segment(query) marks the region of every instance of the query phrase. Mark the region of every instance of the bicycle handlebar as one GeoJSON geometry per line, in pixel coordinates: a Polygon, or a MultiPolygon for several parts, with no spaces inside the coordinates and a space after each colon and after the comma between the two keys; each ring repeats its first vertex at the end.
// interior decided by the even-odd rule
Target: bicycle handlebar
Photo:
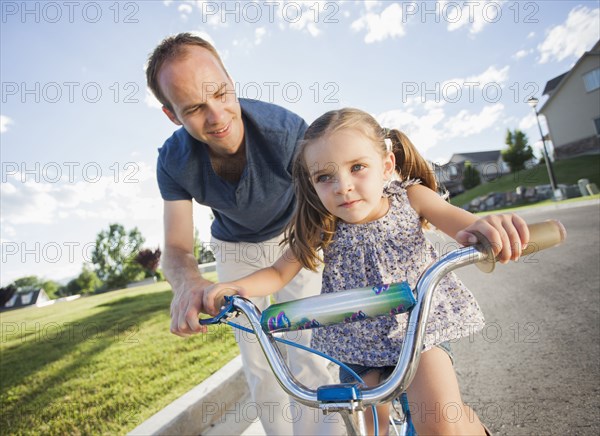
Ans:
{"type": "MultiPolygon", "coordinates": [[[[566,239],[566,230],[560,221],[556,220],[549,220],[531,224],[528,225],[530,238],[526,248],[522,251],[521,256],[526,256],[547,248],[558,245],[566,239]]],[[[477,267],[482,271],[486,273],[491,273],[495,267],[496,259],[493,254],[493,248],[491,243],[482,235],[478,234],[479,243],[483,249],[487,254],[486,259],[476,263],[477,267]]]]}
{"type": "MultiPolygon", "coordinates": [[[[378,386],[361,388],[359,394],[363,407],[390,401],[399,396],[410,384],[418,366],[434,289],[442,278],[450,272],[467,265],[476,264],[485,272],[490,272],[494,269],[495,261],[490,243],[483,238],[479,244],[454,250],[442,256],[425,270],[419,279],[415,288],[416,301],[409,314],[408,326],[396,367],[388,379],[378,386]]],[[[286,365],[273,337],[261,325],[261,313],[251,301],[238,296],[231,296],[219,314],[214,318],[200,320],[201,324],[215,324],[236,315],[240,312],[247,317],[256,335],[260,345],[279,383],[288,394],[307,406],[318,408],[328,408],[323,402],[322,389],[317,390],[309,389],[297,380],[286,365]]],[[[523,254],[528,254],[560,244],[566,239],[566,230],[559,221],[550,220],[543,222],[529,225],[530,241],[523,254]]],[[[342,397],[349,390],[339,389],[335,391],[341,395],[336,404],[356,401],[356,392],[352,391],[349,398],[342,397]]],[[[323,305],[322,301],[331,294],[313,297],[323,305]]],[[[356,290],[334,293],[338,295],[356,291],[356,290]]],[[[378,297],[373,292],[373,300],[378,297]]]]}

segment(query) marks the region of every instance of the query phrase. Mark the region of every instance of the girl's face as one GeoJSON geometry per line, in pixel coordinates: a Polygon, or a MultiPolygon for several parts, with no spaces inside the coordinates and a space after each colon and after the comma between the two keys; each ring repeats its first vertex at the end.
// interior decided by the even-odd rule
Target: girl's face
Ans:
{"type": "Polygon", "coordinates": [[[387,213],[389,206],[388,199],[382,196],[384,184],[392,177],[395,166],[395,156],[390,152],[382,156],[376,145],[358,130],[348,129],[335,132],[307,145],[304,156],[310,179],[322,203],[330,213],[348,223],[355,224],[363,223],[379,219],[387,213]]]}

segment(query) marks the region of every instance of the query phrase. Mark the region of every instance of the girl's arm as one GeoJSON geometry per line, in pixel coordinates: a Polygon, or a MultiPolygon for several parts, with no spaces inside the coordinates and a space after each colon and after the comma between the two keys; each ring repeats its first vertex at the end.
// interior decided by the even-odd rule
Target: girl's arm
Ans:
{"type": "Polygon", "coordinates": [[[282,255],[272,266],[264,268],[235,281],[219,283],[212,286],[204,291],[203,303],[204,311],[212,315],[217,315],[219,308],[214,307],[224,295],[238,294],[244,297],[254,297],[270,295],[281,289],[295,277],[302,268],[300,263],[288,247],[282,255]]]}
{"type": "Polygon", "coordinates": [[[503,264],[511,260],[517,260],[529,240],[529,233],[526,222],[516,214],[508,214],[490,215],[480,218],[462,209],[452,205],[443,199],[434,191],[422,185],[412,185],[407,190],[408,195],[411,205],[419,215],[463,245],[472,245],[478,242],[475,232],[481,232],[491,243],[498,260],[503,264]]]}

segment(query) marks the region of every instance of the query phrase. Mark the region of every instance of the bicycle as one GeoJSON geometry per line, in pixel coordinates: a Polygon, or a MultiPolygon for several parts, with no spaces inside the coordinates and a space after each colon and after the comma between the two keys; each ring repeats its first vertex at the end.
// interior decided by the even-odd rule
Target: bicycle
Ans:
{"type": "MultiPolygon", "coordinates": [[[[454,250],[442,256],[425,269],[413,290],[405,283],[375,286],[310,297],[293,301],[271,305],[261,313],[251,301],[236,295],[224,296],[219,314],[212,318],[199,320],[203,325],[226,323],[237,326],[229,321],[242,313],[246,316],[278,381],[287,394],[309,407],[321,409],[325,414],[337,412],[342,416],[349,435],[366,435],[364,413],[365,407],[374,407],[381,403],[392,402],[399,416],[392,420],[393,427],[398,435],[416,434],[410,422],[410,413],[405,395],[406,388],[410,385],[418,366],[434,290],[439,281],[450,272],[468,265],[476,264],[482,272],[491,273],[496,265],[491,245],[482,235],[478,234],[479,244],[454,250]],[[273,333],[277,332],[312,328],[342,322],[352,322],[376,316],[397,314],[403,312],[409,312],[408,326],[398,361],[392,374],[376,387],[365,387],[360,382],[321,386],[315,390],[308,388],[295,379],[276,345],[273,333]]],[[[567,233],[559,221],[551,220],[529,225],[530,241],[522,256],[563,243],[567,233]]]]}

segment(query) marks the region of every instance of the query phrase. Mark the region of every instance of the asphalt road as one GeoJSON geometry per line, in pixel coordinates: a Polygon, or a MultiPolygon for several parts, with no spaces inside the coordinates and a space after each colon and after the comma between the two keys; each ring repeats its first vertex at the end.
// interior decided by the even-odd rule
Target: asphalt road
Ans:
{"type": "Polygon", "coordinates": [[[567,227],[567,241],[561,246],[541,252],[515,263],[499,265],[493,274],[484,274],[474,267],[463,268],[458,274],[475,295],[486,316],[486,328],[453,344],[463,400],[474,408],[484,423],[497,435],[596,435],[600,433],[600,244],[600,208],[597,202],[593,205],[577,206],[559,209],[555,207],[526,211],[520,214],[530,223],[557,218],[567,227]]]}

